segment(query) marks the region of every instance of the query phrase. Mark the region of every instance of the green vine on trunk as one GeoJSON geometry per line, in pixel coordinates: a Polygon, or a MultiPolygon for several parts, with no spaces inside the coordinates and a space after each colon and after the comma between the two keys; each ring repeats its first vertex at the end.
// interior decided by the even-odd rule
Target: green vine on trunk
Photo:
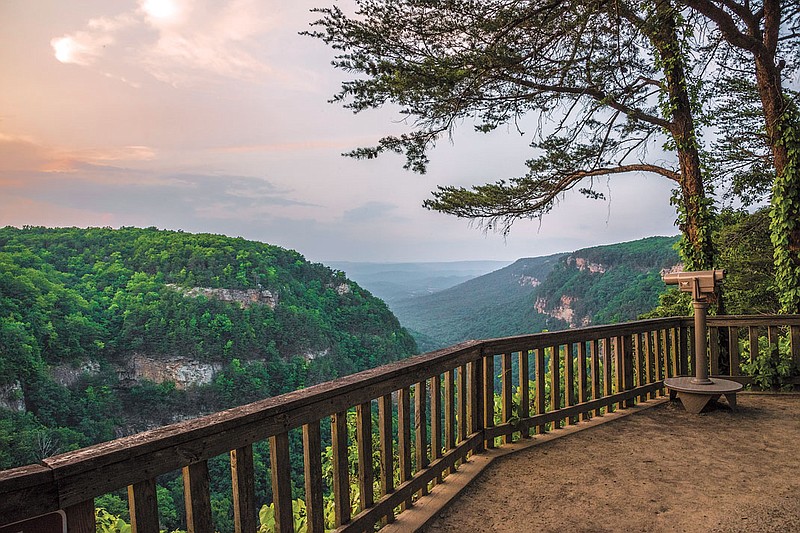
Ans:
{"type": "Polygon", "coordinates": [[[787,150],[788,162],[783,172],[776,176],[772,194],[771,207],[771,238],[774,249],[774,256],[776,272],[776,285],[778,290],[782,312],[789,313],[798,313],[800,309],[800,161],[800,114],[794,103],[789,103],[778,124],[779,144],[787,150]]]}

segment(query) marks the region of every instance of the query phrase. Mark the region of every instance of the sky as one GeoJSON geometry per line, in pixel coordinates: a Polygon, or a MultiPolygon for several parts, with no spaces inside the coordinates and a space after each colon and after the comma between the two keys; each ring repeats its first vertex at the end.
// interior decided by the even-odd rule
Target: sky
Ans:
{"type": "Polygon", "coordinates": [[[3,0],[0,4],[0,96],[0,225],[151,227],[239,236],[297,250],[312,261],[410,262],[472,260],[512,260],[657,235],[676,235],[675,211],[669,204],[672,184],[660,177],[639,175],[616,176],[600,185],[608,200],[588,200],[576,192],[565,193],[551,213],[540,220],[517,222],[508,236],[482,231],[465,220],[423,209],[420,205],[438,185],[469,186],[525,174],[524,161],[532,156],[533,127],[478,134],[466,122],[432,151],[429,172],[423,176],[403,169],[403,157],[389,154],[367,162],[341,156],[351,149],[374,144],[382,136],[410,131],[393,106],[357,114],[328,102],[348,75],[330,66],[334,52],[319,40],[297,34],[317,18],[309,9],[328,5],[334,0],[232,0],[139,0],[123,1],[3,0]]]}

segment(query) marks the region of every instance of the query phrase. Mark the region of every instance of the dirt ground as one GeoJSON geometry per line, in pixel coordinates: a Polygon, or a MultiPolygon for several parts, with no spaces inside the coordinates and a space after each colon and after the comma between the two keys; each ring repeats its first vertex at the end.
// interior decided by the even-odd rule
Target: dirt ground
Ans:
{"type": "Polygon", "coordinates": [[[498,459],[424,530],[428,533],[459,532],[800,532],[800,395],[772,395],[739,394],[739,412],[731,412],[724,404],[711,412],[695,415],[688,414],[679,403],[669,403],[498,459]]]}

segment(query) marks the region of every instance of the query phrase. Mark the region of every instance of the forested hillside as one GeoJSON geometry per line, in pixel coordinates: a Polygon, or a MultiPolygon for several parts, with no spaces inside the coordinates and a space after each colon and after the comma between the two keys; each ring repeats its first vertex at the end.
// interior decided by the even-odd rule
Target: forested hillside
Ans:
{"type": "Polygon", "coordinates": [[[543,329],[561,329],[567,326],[566,322],[538,313],[534,308],[534,295],[539,284],[543,282],[565,254],[558,254],[553,256],[520,259],[511,265],[443,291],[400,301],[392,304],[392,309],[405,327],[412,331],[422,350],[429,350],[453,344],[468,339],[489,338],[541,331],[543,329]]]}
{"type": "Polygon", "coordinates": [[[507,267],[440,292],[392,303],[392,309],[403,325],[412,331],[422,350],[430,350],[465,340],[506,336],[594,324],[606,324],[635,319],[658,305],[659,295],[667,289],[660,277],[661,270],[674,268],[679,262],[674,246],[678,237],[653,237],[630,242],[582,249],[569,254],[521,259],[507,267]]]}
{"type": "Polygon", "coordinates": [[[178,419],[249,402],[408,356],[416,352],[415,342],[384,304],[339,272],[306,261],[296,252],[239,238],[148,229],[58,229],[6,227],[0,233],[0,468],[34,461],[42,457],[178,419]]]}

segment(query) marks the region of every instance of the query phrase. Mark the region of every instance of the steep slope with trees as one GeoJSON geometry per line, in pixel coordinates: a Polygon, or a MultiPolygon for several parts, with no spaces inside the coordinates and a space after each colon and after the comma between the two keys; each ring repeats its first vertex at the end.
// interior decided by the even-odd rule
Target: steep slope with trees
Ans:
{"type": "Polygon", "coordinates": [[[635,319],[658,304],[659,295],[668,289],[661,279],[661,271],[675,268],[680,263],[675,247],[678,237],[653,237],[630,242],[582,249],[572,253],[522,259],[507,267],[440,292],[392,303],[392,308],[402,324],[411,330],[423,350],[430,350],[465,340],[506,336],[590,325],[606,324],[635,319]]]}
{"type": "Polygon", "coordinates": [[[0,394],[7,409],[0,409],[0,468],[35,461],[41,457],[189,416],[249,402],[409,356],[416,351],[415,343],[384,304],[339,272],[306,261],[296,252],[239,238],[148,229],[58,229],[9,227],[0,229],[0,394]]]}

